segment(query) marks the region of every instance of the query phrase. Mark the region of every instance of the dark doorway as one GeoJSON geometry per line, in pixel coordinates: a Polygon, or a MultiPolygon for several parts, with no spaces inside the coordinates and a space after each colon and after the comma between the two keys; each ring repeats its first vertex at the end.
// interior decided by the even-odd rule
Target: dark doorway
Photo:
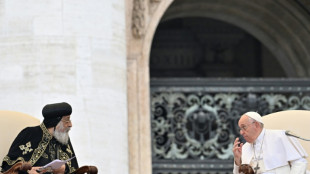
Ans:
{"type": "Polygon", "coordinates": [[[188,17],[169,20],[159,24],[155,34],[152,46],[150,58],[150,73],[151,77],[161,78],[174,77],[226,77],[230,78],[239,77],[286,77],[285,73],[275,57],[255,38],[243,30],[231,24],[214,19],[199,17],[188,17]]]}

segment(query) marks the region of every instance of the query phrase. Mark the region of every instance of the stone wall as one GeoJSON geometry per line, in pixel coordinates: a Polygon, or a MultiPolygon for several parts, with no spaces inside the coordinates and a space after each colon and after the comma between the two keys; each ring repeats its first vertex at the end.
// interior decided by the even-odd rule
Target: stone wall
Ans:
{"type": "Polygon", "coordinates": [[[96,0],[87,1],[79,0],[70,1],[58,0],[36,1],[31,0],[27,1],[8,0],[0,2],[0,97],[0,110],[12,110],[26,113],[34,116],[42,120],[41,111],[44,105],[49,103],[66,101],[72,105],[73,109],[72,117],[73,127],[70,133],[72,142],[80,165],[96,165],[99,169],[99,173],[120,174],[128,174],[128,148],[127,107],[126,64],[125,9],[125,2],[121,0],[106,1],[96,0]]]}

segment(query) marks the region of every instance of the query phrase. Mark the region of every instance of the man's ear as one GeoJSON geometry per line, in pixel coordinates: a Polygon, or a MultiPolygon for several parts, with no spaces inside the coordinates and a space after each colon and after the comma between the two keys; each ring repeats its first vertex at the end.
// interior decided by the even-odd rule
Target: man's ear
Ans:
{"type": "Polygon", "coordinates": [[[260,123],[256,121],[254,121],[255,127],[260,127],[260,123]]]}

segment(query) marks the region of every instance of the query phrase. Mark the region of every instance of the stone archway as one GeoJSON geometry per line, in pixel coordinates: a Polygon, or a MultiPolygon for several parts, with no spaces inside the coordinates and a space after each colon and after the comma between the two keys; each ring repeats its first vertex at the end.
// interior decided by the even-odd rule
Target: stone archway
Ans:
{"type": "Polygon", "coordinates": [[[174,18],[185,16],[202,16],[221,20],[238,26],[249,32],[259,40],[275,55],[290,77],[310,77],[310,68],[306,66],[310,64],[310,43],[309,12],[303,8],[295,1],[287,1],[278,0],[272,1],[266,0],[257,2],[242,0],[228,1],[222,0],[218,1],[206,0],[178,0],[176,4],[172,4],[173,0],[134,0],[131,3],[126,1],[127,9],[127,72],[128,113],[129,141],[129,169],[131,174],[148,174],[152,173],[151,154],[150,119],[150,94],[149,89],[150,85],[149,68],[149,58],[152,41],[156,28],[160,20],[168,20],[174,18]],[[171,4],[169,11],[165,12],[171,4]],[[165,13],[165,18],[161,17],[165,13]]]}
{"type": "Polygon", "coordinates": [[[255,37],[273,53],[287,73],[289,77],[305,77],[309,76],[309,69],[306,65],[310,64],[310,54],[309,50],[310,42],[304,39],[305,38],[309,37],[309,30],[304,25],[309,23],[308,19],[309,15],[302,18],[302,11],[299,11],[296,4],[291,4],[285,1],[264,1],[256,2],[234,1],[230,2],[218,1],[203,1],[199,0],[192,2],[181,0],[172,4],[162,20],[166,20],[188,16],[197,17],[207,17],[224,21],[237,26],[243,29],[255,37]],[[292,16],[293,13],[296,16],[292,16]],[[280,18],[279,16],[284,16],[280,18]]]}
{"type": "Polygon", "coordinates": [[[152,174],[151,146],[150,119],[150,94],[149,89],[150,85],[149,68],[149,56],[152,40],[157,26],[162,16],[173,0],[167,0],[163,1],[157,0],[151,0],[147,1],[141,0],[134,0],[131,2],[127,1],[127,26],[132,26],[127,28],[127,89],[128,103],[128,132],[129,162],[129,174],[152,174]],[[152,13],[148,11],[153,10],[152,13]]]}

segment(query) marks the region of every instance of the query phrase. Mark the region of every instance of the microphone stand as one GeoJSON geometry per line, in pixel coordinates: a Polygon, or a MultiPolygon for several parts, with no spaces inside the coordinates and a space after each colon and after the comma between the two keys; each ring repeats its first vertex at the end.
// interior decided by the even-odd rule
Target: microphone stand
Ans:
{"type": "Polygon", "coordinates": [[[307,139],[296,135],[292,133],[288,130],[286,132],[285,130],[285,134],[288,136],[290,136],[306,141],[310,141],[310,139],[307,139]]]}

